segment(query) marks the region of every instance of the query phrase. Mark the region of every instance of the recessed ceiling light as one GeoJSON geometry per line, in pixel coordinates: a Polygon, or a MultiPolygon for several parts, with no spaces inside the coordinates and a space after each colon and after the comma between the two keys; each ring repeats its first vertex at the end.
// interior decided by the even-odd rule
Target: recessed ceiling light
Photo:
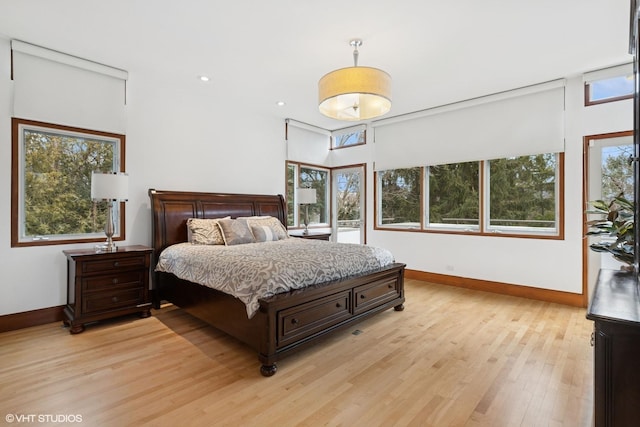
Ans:
{"type": "Polygon", "coordinates": [[[204,82],[206,82],[210,81],[210,78],[208,76],[202,75],[197,77],[200,78],[198,79],[204,82]]]}
{"type": "Polygon", "coordinates": [[[276,105],[281,107],[286,105],[286,102],[282,101],[278,101],[277,100],[276,105]]]}

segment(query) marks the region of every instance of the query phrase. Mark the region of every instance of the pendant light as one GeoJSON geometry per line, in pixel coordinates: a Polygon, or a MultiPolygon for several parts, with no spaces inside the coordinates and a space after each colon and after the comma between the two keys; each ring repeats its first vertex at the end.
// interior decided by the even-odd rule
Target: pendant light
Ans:
{"type": "Polygon", "coordinates": [[[333,71],[322,77],[318,83],[319,97],[319,110],[324,115],[338,120],[353,121],[366,120],[386,114],[391,109],[391,78],[389,74],[377,68],[358,66],[358,49],[362,44],[362,40],[356,39],[349,42],[353,48],[354,66],[333,71]]]}

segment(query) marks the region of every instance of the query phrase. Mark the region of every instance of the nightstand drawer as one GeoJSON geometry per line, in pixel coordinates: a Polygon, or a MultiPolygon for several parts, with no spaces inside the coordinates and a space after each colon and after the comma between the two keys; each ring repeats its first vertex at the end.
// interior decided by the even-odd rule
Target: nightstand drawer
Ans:
{"type": "Polygon", "coordinates": [[[104,311],[111,311],[119,308],[135,306],[144,303],[144,298],[143,287],[141,287],[124,290],[111,292],[102,292],[85,295],[83,299],[83,313],[88,314],[104,311]]]}
{"type": "Polygon", "coordinates": [[[90,276],[82,280],[82,286],[84,291],[95,291],[107,289],[141,287],[144,281],[144,276],[148,272],[145,270],[142,271],[132,271],[120,273],[115,273],[105,276],[90,276]]]}
{"type": "Polygon", "coordinates": [[[109,271],[117,269],[138,268],[145,268],[145,255],[140,255],[124,257],[120,256],[116,258],[103,260],[88,261],[82,262],[82,273],[88,274],[109,271]]]}

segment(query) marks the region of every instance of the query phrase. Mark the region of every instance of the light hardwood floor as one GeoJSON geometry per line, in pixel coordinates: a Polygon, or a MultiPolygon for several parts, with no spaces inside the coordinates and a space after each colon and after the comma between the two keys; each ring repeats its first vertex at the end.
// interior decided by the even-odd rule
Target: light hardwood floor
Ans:
{"type": "Polygon", "coordinates": [[[593,324],[585,318],[584,309],[409,280],[406,284],[406,308],[404,312],[387,311],[300,353],[278,362],[279,372],[271,378],[261,377],[255,352],[170,305],[154,312],[151,318],[126,317],[89,326],[84,333],[73,335],[56,323],[0,334],[0,423],[6,423],[6,415],[81,414],[83,426],[326,426],[592,426],[593,413],[593,350],[589,343],[593,324]]]}

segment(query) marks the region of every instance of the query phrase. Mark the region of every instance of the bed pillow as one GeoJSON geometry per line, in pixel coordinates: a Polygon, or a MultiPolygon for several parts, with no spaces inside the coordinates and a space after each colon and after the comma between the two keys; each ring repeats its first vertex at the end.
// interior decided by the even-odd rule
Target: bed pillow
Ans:
{"type": "Polygon", "coordinates": [[[246,220],[238,219],[221,219],[219,224],[222,234],[224,240],[224,244],[228,246],[255,242],[255,239],[246,220]]]}
{"type": "Polygon", "coordinates": [[[270,228],[272,232],[278,238],[275,240],[280,240],[285,239],[289,237],[286,229],[282,223],[276,217],[270,216],[252,216],[250,217],[239,217],[238,219],[246,220],[250,227],[253,229],[253,227],[266,226],[270,228]]]}
{"type": "Polygon", "coordinates": [[[230,219],[230,216],[223,218],[208,219],[192,218],[187,219],[188,241],[195,244],[218,245],[223,245],[225,244],[218,222],[223,219],[230,219]]]}
{"type": "Polygon", "coordinates": [[[276,241],[279,240],[278,236],[272,229],[272,228],[266,225],[251,225],[251,231],[254,237],[256,242],[276,241]]]}

